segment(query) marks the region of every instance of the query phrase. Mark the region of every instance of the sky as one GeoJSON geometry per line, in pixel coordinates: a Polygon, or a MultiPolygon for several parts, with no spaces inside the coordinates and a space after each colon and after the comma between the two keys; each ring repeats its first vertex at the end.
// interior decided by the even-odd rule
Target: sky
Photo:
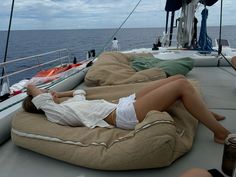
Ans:
{"type": "MultiPolygon", "coordinates": [[[[12,24],[12,29],[15,30],[60,29],[83,29],[106,28],[118,28],[132,10],[139,0],[15,0],[15,5],[12,24]]],[[[165,27],[165,0],[143,0],[124,26],[126,28],[153,27],[165,27]]],[[[236,25],[236,16],[234,11],[236,10],[236,0],[223,0],[223,25],[236,25]]],[[[0,0],[0,30],[7,30],[8,26],[12,0],[0,0]]],[[[209,8],[208,26],[219,26],[220,0],[213,6],[209,8]]],[[[204,6],[199,6],[198,11],[196,16],[200,19],[200,13],[204,6]]],[[[177,12],[176,15],[179,16],[180,12],[177,12]]]]}

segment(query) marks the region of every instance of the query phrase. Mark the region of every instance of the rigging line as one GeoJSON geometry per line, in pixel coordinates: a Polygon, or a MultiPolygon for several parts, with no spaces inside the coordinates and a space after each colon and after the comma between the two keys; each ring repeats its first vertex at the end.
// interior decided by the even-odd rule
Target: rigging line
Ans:
{"type": "MultiPolygon", "coordinates": [[[[8,30],[7,37],[6,45],[5,50],[4,58],[4,62],[6,62],[6,61],[8,50],[9,39],[11,30],[12,16],[13,16],[14,4],[15,0],[12,0],[11,12],[10,17],[8,30]]],[[[5,69],[3,66],[2,71],[2,77],[5,73],[5,69]]],[[[1,79],[1,86],[3,83],[3,79],[1,79]]]]}
{"type": "Polygon", "coordinates": [[[222,35],[222,23],[223,19],[222,21],[223,15],[223,0],[221,0],[220,13],[220,23],[219,38],[219,44],[218,51],[218,55],[221,55],[226,61],[234,70],[235,71],[236,71],[236,67],[229,61],[228,60],[224,55],[222,52],[222,41],[221,43],[222,35]]]}
{"type": "Polygon", "coordinates": [[[220,66],[218,66],[218,68],[226,72],[232,76],[235,77],[236,76],[235,73],[233,73],[225,68],[220,66]]]}
{"type": "Polygon", "coordinates": [[[129,18],[134,12],[141,2],[143,0],[139,0],[138,2],[130,13],[126,18],[115,32],[109,39],[105,44],[102,49],[103,50],[99,52],[98,51],[98,56],[101,52],[102,54],[102,51],[104,51],[107,46],[109,43],[120,30],[122,27],[126,22],[129,18]]]}
{"type": "Polygon", "coordinates": [[[221,110],[236,110],[236,108],[229,108],[215,107],[210,108],[212,107],[208,108],[210,109],[214,109],[221,110]]]}
{"type": "Polygon", "coordinates": [[[222,36],[222,23],[223,9],[223,0],[221,0],[220,15],[220,22],[219,37],[219,41],[218,54],[220,55],[222,52],[222,44],[221,40],[222,36]]]}
{"type": "Polygon", "coordinates": [[[222,52],[220,54],[226,61],[236,72],[236,67],[226,58],[222,52]]]}

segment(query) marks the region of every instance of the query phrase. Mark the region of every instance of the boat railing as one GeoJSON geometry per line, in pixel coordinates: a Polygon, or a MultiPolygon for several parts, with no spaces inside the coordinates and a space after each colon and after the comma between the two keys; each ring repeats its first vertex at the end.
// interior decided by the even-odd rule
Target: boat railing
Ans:
{"type": "Polygon", "coordinates": [[[59,61],[61,65],[65,64],[65,61],[67,61],[67,63],[70,63],[70,53],[69,49],[63,48],[65,49],[61,49],[48,52],[31,56],[10,60],[9,61],[0,63],[0,68],[3,68],[4,70],[4,75],[2,76],[0,76],[0,80],[6,79],[9,85],[9,77],[17,75],[17,74],[32,70],[36,69],[36,68],[40,70],[40,71],[43,70],[43,67],[50,64],[58,63],[58,61],[59,61]],[[25,66],[27,67],[22,69],[16,70],[14,68],[14,71],[10,73],[7,70],[7,66],[11,65],[18,62],[26,62],[31,61],[33,60],[37,61],[35,62],[37,63],[31,66],[25,66]],[[51,57],[55,58],[54,59],[50,59],[50,62],[49,60],[45,61],[43,60],[48,59],[51,57]]]}

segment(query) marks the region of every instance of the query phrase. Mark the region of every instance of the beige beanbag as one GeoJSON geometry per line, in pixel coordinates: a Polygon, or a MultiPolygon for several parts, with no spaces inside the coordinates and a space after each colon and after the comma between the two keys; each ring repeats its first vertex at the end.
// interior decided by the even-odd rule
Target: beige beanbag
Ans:
{"type": "MultiPolygon", "coordinates": [[[[197,121],[188,113],[180,102],[176,102],[167,112],[152,111],[148,113],[144,121],[138,124],[133,131],[124,130],[116,128],[98,128],[90,129],[86,127],[73,127],[57,125],[46,120],[44,115],[34,114],[27,113],[23,111],[17,114],[12,123],[12,141],[18,146],[73,164],[90,168],[105,170],[125,170],[155,168],[167,166],[191,149],[197,125],[197,121]]],[[[114,86],[108,86],[87,89],[88,99],[103,98],[109,100],[113,100],[126,95],[130,94],[146,85],[152,83],[144,83],[140,84],[134,84],[114,86]]]]}
{"type": "Polygon", "coordinates": [[[166,77],[165,73],[162,69],[158,68],[153,68],[144,70],[137,72],[133,69],[130,62],[131,62],[131,58],[134,56],[152,56],[152,54],[125,54],[117,52],[105,52],[100,55],[97,60],[91,68],[90,68],[85,77],[85,84],[88,86],[96,86],[115,85],[146,82],[160,79],[166,77]]]}

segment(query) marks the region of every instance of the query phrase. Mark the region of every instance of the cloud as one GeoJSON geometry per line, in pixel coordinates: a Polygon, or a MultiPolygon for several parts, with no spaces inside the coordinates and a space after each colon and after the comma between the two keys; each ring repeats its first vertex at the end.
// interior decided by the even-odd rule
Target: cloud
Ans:
{"type": "MultiPolygon", "coordinates": [[[[112,1],[110,0],[15,0],[15,4],[13,20],[13,29],[60,29],[83,28],[115,28],[119,26],[128,15],[137,3],[138,0],[133,1],[127,0],[112,1]]],[[[139,6],[130,18],[125,26],[126,27],[150,27],[165,26],[165,14],[164,10],[165,4],[165,0],[147,0],[141,2],[139,6]]],[[[5,30],[7,29],[11,5],[11,0],[1,0],[0,9],[0,16],[1,14],[0,23],[0,30],[5,30]]],[[[236,3],[235,0],[224,0],[224,24],[235,24],[236,17],[232,15],[236,7],[236,3]]],[[[209,25],[218,25],[220,1],[217,4],[209,8],[211,16],[209,16],[209,25]]],[[[201,18],[200,12],[196,15],[201,18]]]]}

